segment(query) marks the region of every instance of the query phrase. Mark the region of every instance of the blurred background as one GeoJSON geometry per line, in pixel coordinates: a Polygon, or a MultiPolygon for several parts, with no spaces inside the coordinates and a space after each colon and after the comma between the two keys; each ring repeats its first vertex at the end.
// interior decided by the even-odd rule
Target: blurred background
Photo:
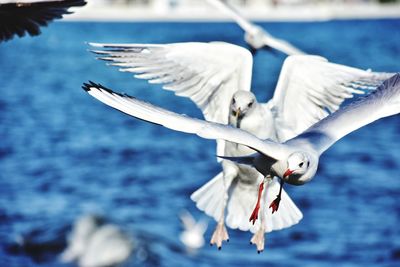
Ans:
{"type": "MultiPolygon", "coordinates": [[[[259,20],[276,20],[280,21],[305,20],[327,20],[337,18],[373,18],[392,17],[396,18],[400,16],[399,0],[228,0],[227,2],[237,8],[248,18],[259,20]]],[[[177,20],[181,19],[190,20],[229,20],[229,18],[207,2],[207,0],[98,0],[89,2],[89,6],[68,18],[89,19],[103,20],[106,16],[110,20],[177,20]]]]}
{"type": "MultiPolygon", "coordinates": [[[[345,137],[323,155],[317,175],[311,183],[300,187],[286,186],[288,193],[304,214],[303,220],[293,227],[266,235],[266,250],[259,255],[249,243],[250,233],[229,229],[230,241],[219,251],[207,244],[216,223],[211,220],[204,236],[206,246],[189,252],[178,238],[183,229],[178,216],[186,209],[197,219],[207,220],[189,198],[190,194],[220,171],[220,165],[216,162],[214,142],[175,132],[125,116],[88,96],[81,88],[82,83],[91,80],[175,111],[201,118],[201,113],[189,99],[179,98],[155,85],[150,85],[99,61],[89,51],[87,42],[144,43],[164,43],[194,41],[224,41],[247,47],[241,29],[218,11],[199,1],[91,1],[67,20],[57,21],[42,29],[42,34],[37,37],[16,38],[0,46],[0,266],[102,266],[87,260],[68,261],[74,253],[65,251],[70,243],[84,244],[89,259],[98,259],[116,247],[122,266],[400,266],[400,204],[398,200],[400,192],[400,116],[382,119],[345,137]],[[210,10],[210,19],[199,10],[200,22],[186,21],[184,15],[178,18],[172,9],[178,10],[182,7],[210,10]],[[132,11],[132,22],[127,16],[132,11]]],[[[290,42],[307,53],[323,56],[333,62],[376,71],[398,72],[400,68],[400,18],[398,2],[382,6],[374,1],[249,1],[231,1],[245,15],[256,8],[260,11],[253,16],[258,24],[275,36],[290,42]],[[261,14],[272,14],[282,5],[286,10],[277,17],[260,19],[261,14]],[[330,19],[339,10],[346,10],[346,19],[330,19]],[[302,18],[292,19],[305,4],[309,13],[302,13],[302,18]],[[320,15],[322,3],[326,12],[320,15]]],[[[260,50],[254,56],[252,88],[259,100],[265,102],[272,96],[285,55],[279,52],[260,50]]]]}

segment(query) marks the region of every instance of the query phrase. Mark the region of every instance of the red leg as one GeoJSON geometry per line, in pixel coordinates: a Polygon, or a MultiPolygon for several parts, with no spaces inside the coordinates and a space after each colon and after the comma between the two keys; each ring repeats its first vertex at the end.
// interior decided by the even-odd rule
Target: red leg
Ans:
{"type": "Polygon", "coordinates": [[[259,186],[258,197],[256,205],[249,219],[249,221],[253,223],[254,226],[255,222],[258,218],[258,214],[260,206],[260,201],[263,189],[264,189],[264,179],[259,186]]]}

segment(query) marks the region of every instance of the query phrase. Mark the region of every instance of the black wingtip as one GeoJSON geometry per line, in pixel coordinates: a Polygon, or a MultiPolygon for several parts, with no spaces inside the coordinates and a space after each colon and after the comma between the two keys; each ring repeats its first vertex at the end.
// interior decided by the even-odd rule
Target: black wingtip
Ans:
{"type": "Polygon", "coordinates": [[[69,5],[72,7],[73,5],[74,7],[77,6],[85,6],[87,4],[86,0],[71,0],[68,2],[69,1],[65,1],[70,4],[69,5]]]}
{"type": "MultiPolygon", "coordinates": [[[[388,95],[388,96],[393,97],[394,95],[398,95],[400,92],[400,73],[395,73],[393,76],[386,80],[373,92],[369,95],[388,95]]],[[[370,96],[368,95],[366,97],[370,96]]]]}
{"type": "Polygon", "coordinates": [[[112,90],[106,87],[99,83],[95,83],[95,82],[89,80],[87,83],[83,83],[82,89],[86,91],[86,92],[90,92],[93,88],[95,88],[99,90],[105,91],[110,94],[115,95],[117,95],[122,97],[135,98],[133,97],[123,93],[122,94],[120,93],[115,92],[112,90]]]}
{"type": "Polygon", "coordinates": [[[90,83],[83,83],[82,89],[86,91],[87,92],[89,92],[91,89],[91,84],[90,86],[91,81],[88,82],[90,83]]]}
{"type": "Polygon", "coordinates": [[[107,89],[105,88],[100,84],[93,82],[89,80],[87,83],[83,83],[82,89],[86,91],[87,92],[92,91],[90,90],[94,87],[100,89],[107,89]]]}

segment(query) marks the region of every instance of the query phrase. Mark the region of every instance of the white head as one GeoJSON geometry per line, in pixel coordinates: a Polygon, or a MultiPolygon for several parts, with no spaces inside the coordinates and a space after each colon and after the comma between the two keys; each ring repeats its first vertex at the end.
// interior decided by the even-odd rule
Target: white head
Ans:
{"type": "Polygon", "coordinates": [[[304,152],[294,152],[288,157],[287,162],[287,167],[282,177],[284,181],[290,184],[297,185],[301,185],[306,183],[310,181],[314,176],[317,170],[318,162],[318,158],[314,157],[308,153],[304,152]]]}
{"type": "Polygon", "coordinates": [[[264,42],[265,36],[268,36],[269,34],[265,32],[262,28],[258,26],[255,26],[245,32],[244,40],[254,49],[259,49],[265,46],[265,40],[264,42]]]}
{"type": "MultiPolygon", "coordinates": [[[[254,94],[249,91],[239,90],[233,95],[230,106],[230,113],[235,119],[236,127],[240,127],[240,122],[243,117],[254,109],[256,103],[256,99],[254,95],[254,94]]],[[[233,123],[233,121],[230,122],[233,123]]]]}

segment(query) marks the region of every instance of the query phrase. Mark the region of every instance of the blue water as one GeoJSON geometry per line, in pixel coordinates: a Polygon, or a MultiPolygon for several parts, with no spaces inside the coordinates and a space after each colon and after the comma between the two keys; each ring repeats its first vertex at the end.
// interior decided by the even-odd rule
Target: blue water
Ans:
{"type": "MultiPolygon", "coordinates": [[[[122,73],[94,59],[85,42],[131,42],[156,43],[190,41],[225,41],[243,45],[242,32],[234,23],[71,23],[58,22],[45,29],[40,37],[17,39],[0,45],[0,266],[66,266],[58,262],[58,255],[64,249],[67,235],[73,222],[79,215],[89,212],[100,213],[129,232],[148,257],[139,256],[135,252],[125,266],[400,266],[400,261],[400,179],[400,116],[383,119],[345,137],[322,156],[318,173],[312,182],[302,187],[285,187],[304,214],[304,219],[294,227],[267,235],[265,251],[258,256],[254,246],[249,245],[250,233],[230,230],[230,242],[219,251],[207,245],[195,255],[188,255],[177,237],[181,230],[177,214],[184,209],[190,210],[198,218],[202,217],[188,197],[192,192],[221,170],[215,159],[214,142],[175,132],[124,116],[90,97],[79,87],[89,79],[181,113],[201,118],[201,114],[189,100],[176,97],[144,82],[132,79],[130,74],[122,73]]],[[[305,51],[325,56],[334,62],[381,71],[400,71],[400,20],[373,20],[306,23],[263,23],[273,35],[286,39],[305,51]]],[[[255,55],[253,89],[260,101],[266,101],[271,97],[284,56],[278,53],[260,51],[255,55]]],[[[212,220],[205,236],[208,240],[214,227],[212,220]]]]}

